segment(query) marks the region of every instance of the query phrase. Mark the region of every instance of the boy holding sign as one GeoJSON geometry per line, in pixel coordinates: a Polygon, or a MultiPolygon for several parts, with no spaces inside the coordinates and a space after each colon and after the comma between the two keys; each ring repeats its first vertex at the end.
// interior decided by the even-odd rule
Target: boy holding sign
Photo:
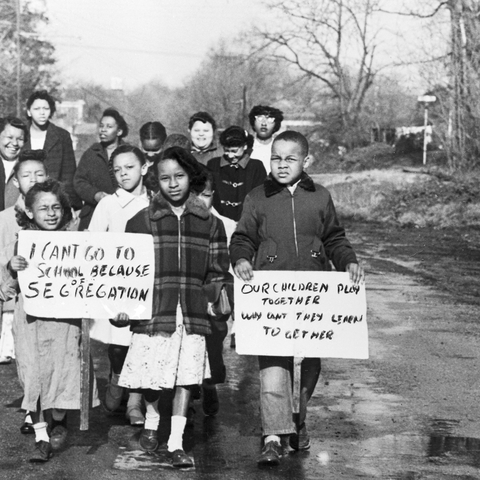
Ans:
{"type": "MultiPolygon", "coordinates": [[[[364,273],[357,261],[354,251],[338,221],[333,202],[329,193],[324,187],[315,183],[304,171],[310,160],[307,139],[296,131],[286,131],[277,136],[272,146],[271,173],[262,186],[255,188],[246,198],[242,215],[231,241],[230,254],[236,276],[247,282],[253,279],[253,270],[316,270],[323,271],[331,269],[330,260],[337,270],[348,272],[352,282],[357,284],[364,280],[364,273]]],[[[279,465],[283,450],[280,436],[290,436],[290,446],[295,450],[307,450],[311,445],[305,424],[306,414],[306,405],[314,390],[318,380],[321,366],[319,358],[305,358],[301,364],[300,411],[296,419],[292,414],[292,385],[293,357],[259,356],[261,391],[261,411],[264,445],[258,461],[259,466],[279,465]]]]}

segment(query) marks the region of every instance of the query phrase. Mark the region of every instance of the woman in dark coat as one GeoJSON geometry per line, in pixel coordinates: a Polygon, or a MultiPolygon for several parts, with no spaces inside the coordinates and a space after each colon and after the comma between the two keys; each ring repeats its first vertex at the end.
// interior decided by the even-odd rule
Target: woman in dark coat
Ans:
{"type": "Polygon", "coordinates": [[[100,142],[92,145],[81,157],[74,179],[74,186],[77,193],[84,202],[80,215],[80,219],[79,230],[84,230],[88,228],[92,216],[98,202],[105,196],[114,193],[118,186],[109,161],[111,154],[128,134],[128,127],[126,122],[119,112],[113,108],[109,108],[104,111],[99,124],[99,132],[100,142]]]}
{"type": "Polygon", "coordinates": [[[50,121],[56,110],[55,102],[52,96],[45,90],[40,90],[33,93],[27,100],[27,115],[30,121],[29,130],[29,138],[25,144],[24,149],[43,150],[47,153],[45,163],[50,178],[53,178],[63,183],[72,205],[76,209],[80,209],[82,204],[80,199],[73,188],[73,180],[76,169],[76,162],[71,137],[68,131],[55,125],[50,121]]]}

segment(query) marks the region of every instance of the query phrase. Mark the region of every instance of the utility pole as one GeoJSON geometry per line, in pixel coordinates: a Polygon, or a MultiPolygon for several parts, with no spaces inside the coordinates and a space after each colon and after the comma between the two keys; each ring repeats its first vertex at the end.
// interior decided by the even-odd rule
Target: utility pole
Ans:
{"type": "Polygon", "coordinates": [[[16,113],[17,117],[21,117],[21,52],[20,37],[21,17],[20,0],[14,0],[16,9],[16,41],[17,53],[16,76],[16,113]]]}

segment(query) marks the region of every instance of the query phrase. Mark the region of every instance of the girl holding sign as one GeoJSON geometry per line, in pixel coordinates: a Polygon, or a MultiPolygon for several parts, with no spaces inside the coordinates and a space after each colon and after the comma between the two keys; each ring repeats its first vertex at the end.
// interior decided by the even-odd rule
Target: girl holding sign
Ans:
{"type": "MultiPolygon", "coordinates": [[[[121,375],[119,385],[129,388],[143,389],[146,406],[145,427],[140,436],[140,447],[147,451],[155,451],[158,446],[157,431],[160,420],[158,402],[161,389],[174,389],[173,412],[167,450],[174,467],[184,468],[193,466],[193,460],[183,451],[183,435],[192,386],[200,385],[211,375],[206,346],[205,336],[212,332],[208,313],[215,314],[212,306],[217,299],[223,286],[230,281],[228,270],[229,265],[225,231],[222,222],[212,215],[196,194],[205,188],[205,176],[200,165],[189,152],[179,147],[173,147],[166,150],[158,165],[160,191],[152,200],[149,207],[135,215],[127,224],[126,232],[146,233],[153,235],[155,248],[155,275],[153,309],[153,319],[131,322],[132,340],[121,375]]],[[[113,321],[117,326],[130,324],[127,314],[121,313],[113,321]]]]}
{"type": "MultiPolygon", "coordinates": [[[[19,365],[19,375],[23,375],[24,393],[22,408],[31,412],[35,434],[35,451],[29,460],[33,462],[46,462],[52,457],[52,450],[60,449],[65,443],[67,434],[66,425],[66,410],[80,409],[80,353],[81,319],[40,318],[24,314],[16,320],[17,327],[16,336],[22,342],[17,342],[23,353],[17,357],[23,361],[19,365]],[[47,419],[51,420],[51,434],[47,430],[47,419]]],[[[44,182],[35,184],[25,196],[25,211],[20,213],[18,222],[24,229],[51,231],[67,230],[72,219],[72,214],[68,198],[61,185],[57,180],[49,179],[44,182]]],[[[26,269],[28,264],[24,257],[15,254],[8,263],[5,281],[2,286],[12,286],[16,284],[17,272],[26,269]]],[[[94,398],[93,406],[99,405],[98,399],[94,398]]],[[[23,302],[20,294],[18,302],[23,302]]],[[[20,307],[16,312],[24,310],[20,307]]]]}
{"type": "MultiPolygon", "coordinates": [[[[151,190],[144,185],[151,185],[149,177],[153,175],[142,151],[137,147],[127,144],[122,144],[112,153],[111,160],[114,174],[119,186],[116,192],[101,199],[94,213],[88,229],[92,232],[124,232],[128,220],[141,210],[149,205],[151,190]]],[[[110,412],[119,409],[125,388],[119,386],[118,382],[131,339],[131,333],[129,329],[115,327],[105,320],[93,320],[91,332],[91,337],[108,345],[108,355],[111,367],[111,373],[110,382],[105,393],[105,406],[110,412]]],[[[126,416],[132,425],[144,425],[144,416],[142,410],[142,397],[140,393],[130,392],[127,407],[126,416]]]]}

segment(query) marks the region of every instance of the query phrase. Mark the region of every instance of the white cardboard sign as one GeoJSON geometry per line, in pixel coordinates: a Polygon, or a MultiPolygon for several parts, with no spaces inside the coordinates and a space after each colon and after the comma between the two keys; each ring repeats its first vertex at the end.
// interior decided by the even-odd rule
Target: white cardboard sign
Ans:
{"type": "Polygon", "coordinates": [[[365,285],[355,285],[350,282],[348,273],[338,272],[297,271],[255,271],[253,280],[247,283],[235,277],[235,321],[236,349],[239,354],[254,355],[312,357],[351,358],[368,359],[368,332],[366,316],[366,300],[365,285]]]}
{"type": "Polygon", "coordinates": [[[113,318],[117,313],[126,312],[132,320],[151,318],[154,275],[154,254],[153,239],[150,235],[125,233],[60,232],[30,231],[19,231],[18,253],[28,261],[28,268],[17,273],[26,313],[35,316],[49,318],[89,318],[104,319],[113,318]]]}

